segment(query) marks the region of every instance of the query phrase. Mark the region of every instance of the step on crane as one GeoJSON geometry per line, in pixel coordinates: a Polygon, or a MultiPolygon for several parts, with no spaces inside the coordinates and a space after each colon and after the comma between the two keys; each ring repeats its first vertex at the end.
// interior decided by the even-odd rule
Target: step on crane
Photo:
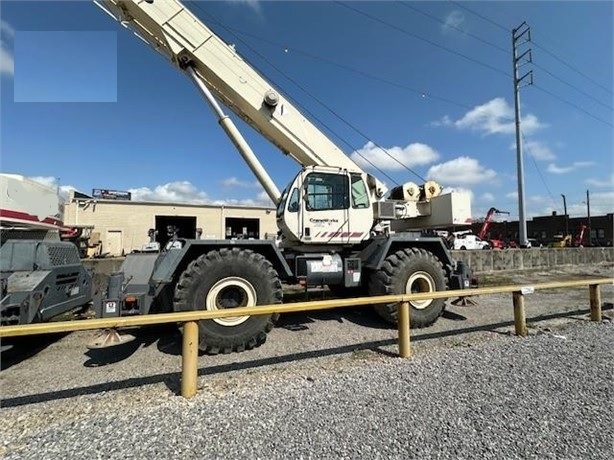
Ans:
{"type": "MultiPolygon", "coordinates": [[[[423,235],[424,229],[471,223],[470,197],[467,193],[442,193],[442,186],[431,180],[420,185],[410,182],[388,189],[383,182],[361,168],[298,110],[286,97],[243,59],[235,48],[222,40],[179,0],[94,0],[96,4],[115,20],[165,57],[168,62],[192,81],[215,115],[220,125],[275,205],[279,236],[277,240],[181,240],[181,245],[158,254],[130,254],[119,271],[111,276],[106,298],[98,310],[101,316],[121,316],[165,311],[210,310],[283,302],[282,284],[300,284],[306,288],[326,286],[337,295],[377,295],[439,291],[444,289],[470,287],[470,269],[454,259],[439,237],[423,235]],[[302,168],[281,192],[222,106],[231,110],[302,168]]],[[[199,347],[204,353],[235,352],[250,349],[264,342],[277,317],[271,315],[252,317],[244,316],[199,322],[199,347]]],[[[411,302],[410,315],[413,328],[432,325],[443,312],[445,299],[411,302]]],[[[392,303],[374,307],[381,317],[393,324],[397,319],[396,305],[392,303]]]]}

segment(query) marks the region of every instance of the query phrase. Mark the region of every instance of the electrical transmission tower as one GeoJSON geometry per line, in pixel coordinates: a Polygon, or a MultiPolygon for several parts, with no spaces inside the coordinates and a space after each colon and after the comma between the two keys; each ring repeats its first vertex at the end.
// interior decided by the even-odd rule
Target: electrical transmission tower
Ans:
{"type": "Polygon", "coordinates": [[[525,209],[524,182],[524,169],[521,137],[520,94],[519,89],[523,86],[529,85],[533,83],[532,69],[519,78],[519,67],[532,62],[531,48],[527,49],[523,52],[519,52],[519,47],[531,41],[530,28],[524,21],[520,26],[512,30],[513,66],[514,99],[515,105],[515,124],[516,140],[517,162],[518,196],[519,204],[519,243],[522,248],[528,245],[525,209]],[[526,79],[528,82],[523,83],[526,79]]]}

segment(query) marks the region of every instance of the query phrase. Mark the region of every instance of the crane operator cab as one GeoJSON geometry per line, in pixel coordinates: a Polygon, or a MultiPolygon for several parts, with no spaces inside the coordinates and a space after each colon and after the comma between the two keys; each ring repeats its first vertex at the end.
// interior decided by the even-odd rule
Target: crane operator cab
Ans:
{"type": "Polygon", "coordinates": [[[277,221],[282,233],[290,242],[338,244],[356,244],[368,238],[373,222],[373,215],[368,188],[365,180],[366,174],[333,167],[313,166],[303,169],[283,192],[277,208],[277,221]]]}

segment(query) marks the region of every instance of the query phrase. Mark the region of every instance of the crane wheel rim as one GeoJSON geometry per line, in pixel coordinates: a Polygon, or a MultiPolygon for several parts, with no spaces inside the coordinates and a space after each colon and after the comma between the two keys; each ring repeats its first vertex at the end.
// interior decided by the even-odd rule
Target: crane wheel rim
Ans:
{"type": "MultiPolygon", "coordinates": [[[[220,280],[215,283],[210,290],[206,298],[205,307],[206,311],[213,311],[224,310],[230,308],[244,307],[256,305],[257,295],[254,286],[245,279],[238,277],[228,277],[220,280]]],[[[250,316],[240,316],[236,317],[218,318],[212,320],[223,326],[230,327],[237,326],[248,320],[250,316]]]]}
{"type": "MultiPolygon", "coordinates": [[[[428,273],[424,271],[413,272],[407,281],[405,292],[410,294],[414,293],[433,292],[435,291],[435,282],[432,276],[428,273]]],[[[413,300],[409,302],[413,307],[419,310],[426,309],[434,301],[431,299],[427,299],[423,300],[413,300]]]]}

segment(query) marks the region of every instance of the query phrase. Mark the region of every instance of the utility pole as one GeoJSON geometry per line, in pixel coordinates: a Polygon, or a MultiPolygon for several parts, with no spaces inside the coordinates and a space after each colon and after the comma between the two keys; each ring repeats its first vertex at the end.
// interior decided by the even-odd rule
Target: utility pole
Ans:
{"type": "Polygon", "coordinates": [[[514,99],[515,107],[515,120],[517,163],[518,190],[519,206],[519,243],[522,248],[528,246],[527,233],[527,228],[525,212],[524,181],[524,168],[522,151],[521,134],[520,123],[521,125],[520,108],[520,97],[519,88],[533,83],[532,70],[519,77],[518,69],[521,65],[532,62],[531,48],[519,54],[518,46],[531,41],[530,28],[524,21],[520,26],[512,30],[513,66],[514,99]],[[522,86],[521,84],[527,77],[530,81],[522,86]]]}
{"type": "Polygon", "coordinates": [[[590,205],[590,200],[589,191],[587,188],[586,194],[587,198],[586,203],[587,201],[587,206],[588,226],[588,246],[592,246],[591,230],[591,226],[590,205]]]}
{"type": "Polygon", "coordinates": [[[561,195],[563,199],[564,208],[565,228],[565,236],[569,234],[569,224],[568,226],[569,221],[567,213],[566,198],[567,197],[563,194],[561,194],[561,195]]]}

